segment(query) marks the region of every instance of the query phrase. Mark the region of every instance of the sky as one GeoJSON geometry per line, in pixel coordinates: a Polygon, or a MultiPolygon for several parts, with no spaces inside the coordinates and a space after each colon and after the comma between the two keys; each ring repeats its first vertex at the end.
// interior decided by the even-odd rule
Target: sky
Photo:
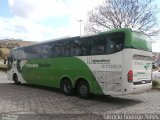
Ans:
{"type": "Polygon", "coordinates": [[[56,38],[67,36],[75,36],[80,34],[80,22],[77,21],[82,19],[81,26],[82,33],[84,33],[84,26],[87,16],[87,12],[92,9],[97,5],[101,3],[102,0],[0,0],[0,39],[11,38],[17,38],[25,40],[34,41],[41,41],[56,38]]]}
{"type": "MultiPolygon", "coordinates": [[[[75,36],[80,35],[80,24],[79,20],[82,20],[81,25],[81,33],[84,34],[84,28],[85,22],[87,18],[87,12],[90,10],[94,9],[97,5],[101,4],[103,0],[0,0],[0,39],[14,38],[15,39],[21,39],[29,41],[37,41],[39,42],[56,38],[59,38],[69,36],[75,36]]],[[[160,52],[160,40],[159,43],[154,43],[153,46],[153,51],[158,52],[160,52]]],[[[158,6],[159,4],[160,7],[160,1],[156,0],[158,6]]]]}

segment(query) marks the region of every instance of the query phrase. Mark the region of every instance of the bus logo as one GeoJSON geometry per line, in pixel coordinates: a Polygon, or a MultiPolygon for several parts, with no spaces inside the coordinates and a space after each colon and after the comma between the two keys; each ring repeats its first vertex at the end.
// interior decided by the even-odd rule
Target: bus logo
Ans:
{"type": "Polygon", "coordinates": [[[90,64],[110,64],[110,59],[98,59],[90,57],[87,58],[87,63],[90,64]]]}
{"type": "Polygon", "coordinates": [[[150,63],[147,63],[144,67],[146,70],[147,71],[150,66],[150,63]]]}

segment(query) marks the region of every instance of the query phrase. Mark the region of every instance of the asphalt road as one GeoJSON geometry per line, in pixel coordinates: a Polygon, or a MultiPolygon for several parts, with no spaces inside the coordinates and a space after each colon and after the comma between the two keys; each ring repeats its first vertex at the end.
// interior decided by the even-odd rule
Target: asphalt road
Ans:
{"type": "MultiPolygon", "coordinates": [[[[6,72],[0,70],[0,112],[1,114],[0,119],[4,120],[4,118],[12,118],[11,120],[49,120],[55,120],[53,119],[60,120],[64,119],[75,120],[79,120],[83,119],[87,120],[89,119],[94,120],[109,119],[108,115],[119,115],[123,114],[127,115],[131,114],[136,115],[141,115],[143,116],[147,114],[152,115],[156,114],[160,114],[160,90],[155,89],[139,94],[123,96],[92,96],[92,98],[88,100],[81,99],[76,96],[67,96],[63,95],[60,91],[52,88],[48,88],[22,84],[23,85],[15,85],[10,81],[7,80],[6,72]]],[[[160,119],[160,116],[152,116],[156,119],[160,119]]],[[[117,120],[117,118],[114,119],[117,120]]]]}

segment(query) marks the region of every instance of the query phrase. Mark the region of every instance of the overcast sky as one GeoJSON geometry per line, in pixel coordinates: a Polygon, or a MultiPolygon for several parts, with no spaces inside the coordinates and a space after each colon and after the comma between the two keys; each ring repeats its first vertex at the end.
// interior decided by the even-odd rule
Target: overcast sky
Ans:
{"type": "Polygon", "coordinates": [[[86,19],[87,13],[88,11],[92,9],[102,1],[103,0],[0,0],[0,38],[20,38],[25,40],[29,40],[40,41],[54,38],[58,37],[79,35],[79,29],[80,23],[76,20],[83,20],[82,23],[82,34],[83,32],[83,26],[86,19]]]}
{"type": "MultiPolygon", "coordinates": [[[[103,0],[0,0],[0,39],[11,38],[17,38],[30,41],[41,41],[67,36],[74,36],[79,35],[80,31],[79,29],[80,23],[76,20],[83,20],[82,23],[82,35],[84,30],[84,26],[87,16],[87,12],[92,9],[96,6],[102,3],[103,0]]],[[[160,53],[160,43],[156,43],[153,47],[154,52],[155,51],[159,51],[160,53]]],[[[158,5],[160,1],[156,0],[158,5]]]]}

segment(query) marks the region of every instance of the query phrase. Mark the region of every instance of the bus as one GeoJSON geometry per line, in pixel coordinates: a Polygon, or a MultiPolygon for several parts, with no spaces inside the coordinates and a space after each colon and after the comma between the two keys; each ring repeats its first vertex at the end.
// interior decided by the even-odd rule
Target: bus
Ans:
{"type": "Polygon", "coordinates": [[[72,95],[76,93],[79,97],[84,98],[89,98],[91,94],[104,95],[126,95],[128,94],[144,92],[152,88],[152,83],[151,79],[152,61],[152,55],[150,37],[143,33],[142,32],[134,31],[128,28],[122,28],[109,31],[98,33],[93,35],[85,36],[80,36],[63,38],[56,40],[52,40],[24,47],[14,48],[10,53],[8,57],[8,79],[14,81],[16,84],[25,83],[49,87],[60,88],[65,95],[72,95]]]}

